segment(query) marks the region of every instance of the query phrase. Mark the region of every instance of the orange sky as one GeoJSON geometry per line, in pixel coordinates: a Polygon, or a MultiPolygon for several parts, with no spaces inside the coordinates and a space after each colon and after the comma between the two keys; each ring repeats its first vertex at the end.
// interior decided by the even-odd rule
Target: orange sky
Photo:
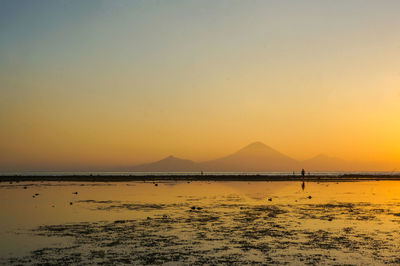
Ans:
{"type": "Polygon", "coordinates": [[[112,1],[108,2],[72,2],[30,6],[26,3],[11,2],[0,8],[0,67],[0,169],[54,169],[68,167],[135,164],[160,159],[170,154],[198,161],[216,158],[233,152],[253,141],[261,141],[296,159],[305,159],[321,153],[350,160],[400,162],[400,43],[399,1],[337,1],[333,2],[307,1],[303,4],[260,1],[173,1],[169,3],[112,1]]]}

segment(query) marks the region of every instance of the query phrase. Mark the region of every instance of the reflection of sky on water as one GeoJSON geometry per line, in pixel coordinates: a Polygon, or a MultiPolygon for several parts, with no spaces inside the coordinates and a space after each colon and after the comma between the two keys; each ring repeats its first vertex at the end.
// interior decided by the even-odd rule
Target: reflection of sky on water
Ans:
{"type": "Polygon", "coordinates": [[[400,182],[393,181],[347,182],[340,183],[332,182],[326,183],[306,182],[305,190],[301,190],[301,182],[169,182],[157,182],[158,186],[151,182],[109,183],[43,182],[32,183],[0,184],[0,210],[2,217],[0,221],[1,257],[17,256],[37,248],[51,246],[62,246],[73,240],[66,238],[37,236],[27,231],[42,225],[50,225],[85,222],[145,219],[149,217],[186,217],[191,207],[201,207],[200,212],[213,212],[228,227],[235,223],[232,219],[241,214],[243,208],[264,207],[276,207],[284,211],[275,221],[284,223],[288,218],[294,222],[288,226],[295,230],[312,230],[341,231],[345,228],[351,227],[367,234],[381,232],[383,237],[389,232],[396,231],[399,223],[400,182]],[[40,194],[33,198],[36,193],[40,194]]]}

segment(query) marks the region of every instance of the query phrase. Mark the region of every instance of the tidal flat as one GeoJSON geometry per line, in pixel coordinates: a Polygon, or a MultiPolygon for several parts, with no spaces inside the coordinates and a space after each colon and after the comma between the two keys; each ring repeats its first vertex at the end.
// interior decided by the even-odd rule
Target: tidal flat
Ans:
{"type": "Polygon", "coordinates": [[[303,190],[300,182],[292,181],[262,182],[185,181],[85,182],[57,182],[43,181],[39,182],[0,182],[0,263],[8,265],[45,264],[63,265],[70,264],[126,264],[143,265],[166,264],[174,265],[209,264],[230,264],[359,265],[400,264],[400,181],[322,182],[306,182],[303,190]]]}

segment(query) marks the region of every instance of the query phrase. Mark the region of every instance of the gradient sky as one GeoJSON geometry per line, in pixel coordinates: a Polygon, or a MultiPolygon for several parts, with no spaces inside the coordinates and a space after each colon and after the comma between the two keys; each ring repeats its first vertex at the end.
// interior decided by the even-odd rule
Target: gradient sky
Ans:
{"type": "Polygon", "coordinates": [[[30,1],[0,0],[0,169],[80,169],[87,166],[134,164],[159,159],[170,154],[198,161],[215,158],[232,152],[253,141],[261,141],[296,159],[305,159],[320,153],[352,160],[383,161],[400,161],[400,1],[339,0],[335,1],[237,1],[233,0],[209,1],[120,1],[69,1],[30,1]]]}

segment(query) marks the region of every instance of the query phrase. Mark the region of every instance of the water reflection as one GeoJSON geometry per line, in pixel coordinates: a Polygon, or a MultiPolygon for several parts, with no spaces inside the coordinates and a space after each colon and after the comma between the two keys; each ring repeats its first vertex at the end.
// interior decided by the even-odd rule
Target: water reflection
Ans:
{"type": "Polygon", "coordinates": [[[98,262],[144,264],[171,262],[192,263],[300,263],[361,264],[397,263],[400,215],[400,182],[393,181],[369,182],[321,183],[309,182],[306,187],[300,182],[158,182],[158,186],[150,182],[110,183],[78,183],[56,182],[1,184],[0,189],[1,262],[10,264],[43,263],[94,263],[98,262]]]}

